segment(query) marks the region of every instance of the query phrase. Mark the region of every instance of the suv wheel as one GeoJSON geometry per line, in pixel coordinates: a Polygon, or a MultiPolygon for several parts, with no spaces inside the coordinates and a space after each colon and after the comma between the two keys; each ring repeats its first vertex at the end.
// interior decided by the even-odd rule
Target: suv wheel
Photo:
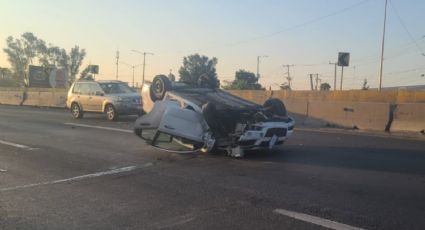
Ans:
{"type": "Polygon", "coordinates": [[[150,87],[150,96],[152,101],[162,100],[164,97],[167,91],[170,91],[172,88],[172,84],[168,77],[167,77],[164,75],[159,75],[155,76],[150,87]]]}
{"type": "Polygon", "coordinates": [[[271,98],[264,102],[263,107],[273,114],[275,115],[282,116],[287,116],[287,113],[286,108],[283,102],[280,100],[276,98],[271,98]]]}
{"type": "Polygon", "coordinates": [[[75,119],[79,119],[83,117],[83,112],[80,107],[77,103],[72,103],[71,108],[71,112],[72,114],[75,119]]]}
{"type": "Polygon", "coordinates": [[[105,113],[108,120],[113,121],[117,119],[118,117],[117,111],[116,110],[112,104],[108,104],[105,109],[105,113]]]}

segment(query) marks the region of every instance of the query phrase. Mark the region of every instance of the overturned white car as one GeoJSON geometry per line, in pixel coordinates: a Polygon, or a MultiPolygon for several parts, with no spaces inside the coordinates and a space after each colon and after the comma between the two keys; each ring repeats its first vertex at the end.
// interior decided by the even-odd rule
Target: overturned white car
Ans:
{"type": "Polygon", "coordinates": [[[151,85],[144,86],[143,92],[144,108],[148,113],[138,118],[134,126],[134,133],[153,146],[165,150],[175,152],[192,152],[200,150],[211,152],[224,149],[232,157],[244,157],[244,150],[265,149],[271,149],[284,143],[293,132],[294,126],[294,120],[287,115],[283,102],[274,98],[268,99],[263,106],[245,100],[230,94],[222,90],[205,87],[194,87],[178,82],[172,82],[164,75],[157,75],[151,85]],[[152,104],[151,108],[147,108],[151,99],[152,104]]]}

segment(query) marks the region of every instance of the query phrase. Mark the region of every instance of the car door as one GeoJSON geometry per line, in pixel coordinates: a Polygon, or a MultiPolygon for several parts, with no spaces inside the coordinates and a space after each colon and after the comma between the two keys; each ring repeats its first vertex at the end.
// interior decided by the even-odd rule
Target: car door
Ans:
{"type": "Polygon", "coordinates": [[[151,112],[137,119],[135,125],[135,132],[150,145],[165,150],[173,152],[189,152],[196,151],[204,146],[209,128],[201,113],[187,108],[181,108],[177,102],[164,100],[166,101],[156,101],[151,112]]]}
{"type": "Polygon", "coordinates": [[[80,83],[80,94],[77,96],[81,106],[82,106],[83,111],[91,111],[89,104],[89,96],[90,90],[89,83],[80,83]]]}
{"type": "Polygon", "coordinates": [[[103,102],[105,99],[105,95],[101,87],[96,83],[91,83],[89,86],[89,91],[90,91],[89,95],[88,100],[89,107],[91,111],[100,112],[104,112],[102,111],[103,107],[103,102]]]}

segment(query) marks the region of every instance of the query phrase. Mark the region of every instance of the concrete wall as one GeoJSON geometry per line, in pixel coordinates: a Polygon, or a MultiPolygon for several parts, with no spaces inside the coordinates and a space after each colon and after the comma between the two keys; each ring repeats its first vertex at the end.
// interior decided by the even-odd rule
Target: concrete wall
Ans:
{"type": "Polygon", "coordinates": [[[337,102],[313,101],[308,103],[308,113],[307,118],[304,123],[305,125],[316,126],[336,126],[348,128],[353,128],[367,130],[385,131],[385,130],[390,119],[390,103],[349,102],[337,102]]]}
{"type": "Polygon", "coordinates": [[[391,131],[406,131],[425,132],[425,103],[402,103],[396,105],[394,112],[394,117],[391,128],[391,131]]]}
{"type": "Polygon", "coordinates": [[[24,96],[22,91],[18,90],[3,90],[1,91],[0,92],[0,104],[21,105],[20,104],[22,103],[24,96]]]}
{"type": "Polygon", "coordinates": [[[27,96],[26,100],[23,103],[23,105],[37,106],[44,107],[65,107],[66,105],[67,94],[66,92],[58,91],[60,92],[56,91],[36,92],[31,91],[27,92],[26,91],[27,96]]]}
{"type": "Polygon", "coordinates": [[[57,89],[35,88],[0,88],[0,104],[13,105],[27,105],[31,106],[52,107],[65,107],[66,98],[67,90],[65,89],[57,89]]]}
{"type": "MultiPolygon", "coordinates": [[[[294,117],[298,125],[321,126],[337,126],[351,128],[366,129],[384,131],[384,130],[401,131],[411,131],[420,132],[425,130],[425,91],[385,91],[381,92],[373,91],[362,91],[358,90],[348,91],[333,91],[329,92],[311,91],[287,91],[233,90],[229,92],[245,99],[253,101],[259,104],[263,104],[270,97],[282,99],[285,103],[290,115],[294,117]]],[[[52,107],[65,107],[67,93],[66,89],[0,88],[0,104],[41,106],[52,107]]]]}
{"type": "Polygon", "coordinates": [[[290,115],[294,117],[298,125],[304,125],[321,127],[332,126],[382,131],[410,131],[419,132],[424,130],[425,118],[425,91],[363,91],[359,90],[322,92],[320,91],[256,91],[232,90],[231,93],[242,98],[261,104],[270,97],[278,98],[284,101],[290,115]],[[390,109],[393,107],[397,108],[394,110],[390,109]]]}
{"type": "Polygon", "coordinates": [[[362,102],[371,102],[394,103],[425,103],[425,91],[382,91],[380,92],[372,90],[363,91],[363,90],[334,91],[324,92],[326,91],[286,91],[280,90],[276,91],[248,90],[230,90],[229,92],[240,97],[257,102],[263,102],[270,96],[283,99],[290,99],[292,98],[300,100],[301,99],[311,101],[339,101],[362,102]]]}

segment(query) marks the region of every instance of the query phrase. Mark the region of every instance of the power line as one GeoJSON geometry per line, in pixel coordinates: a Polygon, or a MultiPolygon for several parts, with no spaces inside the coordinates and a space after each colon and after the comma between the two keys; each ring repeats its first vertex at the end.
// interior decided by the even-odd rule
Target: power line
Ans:
{"type": "Polygon", "coordinates": [[[359,6],[371,1],[372,0],[364,0],[362,1],[344,8],[334,12],[312,19],[299,24],[295,25],[289,27],[272,33],[260,36],[255,37],[247,40],[231,43],[227,45],[226,46],[226,47],[235,46],[250,42],[267,38],[275,36],[280,34],[286,32],[300,28],[323,20],[343,13],[359,6]]]}
{"type": "Polygon", "coordinates": [[[423,50],[419,45],[412,35],[398,12],[395,7],[391,0],[389,1],[390,5],[394,11],[396,15],[398,20],[407,34],[411,40],[415,45],[419,51],[420,51],[423,56],[425,56],[425,52],[423,50]]]}

